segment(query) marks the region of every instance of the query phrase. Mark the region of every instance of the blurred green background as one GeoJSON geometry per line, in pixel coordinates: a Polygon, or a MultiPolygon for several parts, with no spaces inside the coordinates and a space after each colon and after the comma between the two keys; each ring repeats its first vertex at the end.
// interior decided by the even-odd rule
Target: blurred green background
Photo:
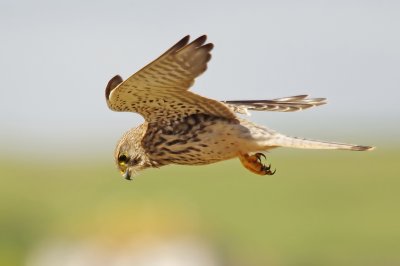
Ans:
{"type": "MultiPolygon", "coordinates": [[[[0,209],[0,265],[24,265],[31,260],[41,260],[42,246],[55,246],[46,242],[73,245],[89,241],[106,249],[120,249],[133,242],[138,246],[145,245],[141,239],[153,238],[161,240],[180,238],[191,238],[199,240],[215,253],[222,265],[400,265],[399,245],[400,239],[399,184],[398,149],[379,148],[372,152],[275,150],[268,159],[278,170],[275,176],[256,176],[244,169],[237,160],[201,167],[172,166],[143,172],[131,182],[124,180],[115,169],[112,161],[103,161],[92,158],[69,158],[58,161],[50,159],[41,161],[3,158],[0,172],[2,179],[0,209]]],[[[165,265],[161,264],[140,264],[145,265],[165,265]]],[[[104,265],[87,263],[85,265],[104,265]]]]}

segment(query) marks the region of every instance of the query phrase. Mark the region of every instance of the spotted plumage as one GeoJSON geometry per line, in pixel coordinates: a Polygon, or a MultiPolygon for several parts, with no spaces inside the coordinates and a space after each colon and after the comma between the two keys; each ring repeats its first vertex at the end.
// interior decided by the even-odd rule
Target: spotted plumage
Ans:
{"type": "Polygon", "coordinates": [[[323,149],[369,150],[373,147],[309,140],[289,137],[267,128],[238,117],[235,113],[248,114],[248,110],[265,111],[279,111],[284,112],[301,110],[327,103],[324,98],[307,98],[307,94],[269,100],[216,101],[188,91],[193,84],[195,79],[207,69],[207,63],[211,58],[210,52],[214,45],[206,42],[206,36],[202,36],[189,43],[189,36],[186,36],[158,58],[124,81],[121,77],[117,75],[109,81],[105,92],[107,103],[110,109],[117,111],[135,112],[140,114],[146,119],[143,124],[125,133],[117,145],[115,153],[115,159],[118,167],[122,174],[128,179],[137,172],[146,168],[155,167],[171,164],[194,165],[204,165],[238,157],[244,166],[251,171],[258,174],[273,174],[269,167],[261,163],[262,153],[250,154],[259,151],[264,151],[281,146],[285,147],[323,149]]]}

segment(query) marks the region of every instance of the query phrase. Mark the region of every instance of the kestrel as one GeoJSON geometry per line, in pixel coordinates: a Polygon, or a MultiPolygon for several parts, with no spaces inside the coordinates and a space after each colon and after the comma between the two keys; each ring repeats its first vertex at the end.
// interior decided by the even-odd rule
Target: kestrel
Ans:
{"type": "Polygon", "coordinates": [[[359,151],[372,150],[374,147],[312,140],[287,136],[239,117],[236,114],[247,114],[249,110],[260,111],[275,111],[288,112],[301,110],[327,103],[325,98],[307,98],[307,95],[302,95],[266,100],[219,101],[201,96],[189,91],[195,79],[207,69],[207,63],[211,58],[212,43],[207,43],[205,34],[189,43],[189,35],[183,38],[158,58],[124,81],[118,74],[112,78],[106,87],[105,94],[108,106],[111,110],[133,112],[138,113],[144,117],[145,122],[137,127],[126,132],[118,143],[115,152],[115,160],[118,168],[123,176],[128,179],[143,169],[162,166],[170,164],[191,165],[204,165],[238,157],[245,168],[256,174],[265,175],[271,175],[276,172],[271,170],[270,165],[266,165],[261,162],[261,158],[266,156],[259,151],[266,151],[278,147],[285,147],[309,149],[335,149],[359,151]]]}

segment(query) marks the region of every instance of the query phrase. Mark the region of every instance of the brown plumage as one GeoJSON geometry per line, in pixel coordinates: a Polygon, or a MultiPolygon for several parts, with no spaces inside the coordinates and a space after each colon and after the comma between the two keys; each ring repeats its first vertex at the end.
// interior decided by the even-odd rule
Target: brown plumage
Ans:
{"type": "Polygon", "coordinates": [[[158,58],[124,81],[118,74],[110,80],[106,88],[105,95],[109,108],[115,111],[124,111],[140,113],[146,121],[138,127],[127,131],[116,146],[115,157],[117,166],[123,175],[128,179],[134,174],[143,169],[151,167],[158,167],[169,164],[202,165],[238,157],[244,166],[251,171],[258,174],[273,174],[269,167],[261,163],[262,153],[250,154],[259,151],[263,151],[282,146],[286,147],[320,149],[371,150],[373,147],[309,140],[285,136],[270,129],[260,126],[238,117],[235,113],[247,114],[248,110],[265,111],[279,111],[284,112],[301,110],[327,103],[324,98],[307,98],[307,94],[269,100],[216,101],[188,91],[193,84],[195,79],[207,69],[207,63],[211,57],[212,43],[206,43],[206,36],[204,35],[189,43],[189,36],[185,37],[173,46],[158,58]]]}
{"type": "Polygon", "coordinates": [[[290,112],[302,110],[321,105],[326,104],[326,98],[308,98],[307,99],[308,95],[298,95],[294,96],[269,100],[249,100],[227,101],[222,102],[226,104],[237,113],[248,114],[248,110],[263,111],[269,111],[290,112]]]}

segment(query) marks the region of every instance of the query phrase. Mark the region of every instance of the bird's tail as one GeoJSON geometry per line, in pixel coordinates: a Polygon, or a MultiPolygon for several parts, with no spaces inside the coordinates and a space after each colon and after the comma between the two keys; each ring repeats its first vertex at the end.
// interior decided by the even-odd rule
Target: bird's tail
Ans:
{"type": "Polygon", "coordinates": [[[350,144],[331,142],[315,140],[312,140],[294,137],[290,137],[283,135],[279,134],[274,136],[273,138],[263,143],[268,147],[274,146],[283,147],[297,148],[304,149],[332,149],[345,150],[360,151],[364,151],[373,150],[375,147],[350,144]]]}

